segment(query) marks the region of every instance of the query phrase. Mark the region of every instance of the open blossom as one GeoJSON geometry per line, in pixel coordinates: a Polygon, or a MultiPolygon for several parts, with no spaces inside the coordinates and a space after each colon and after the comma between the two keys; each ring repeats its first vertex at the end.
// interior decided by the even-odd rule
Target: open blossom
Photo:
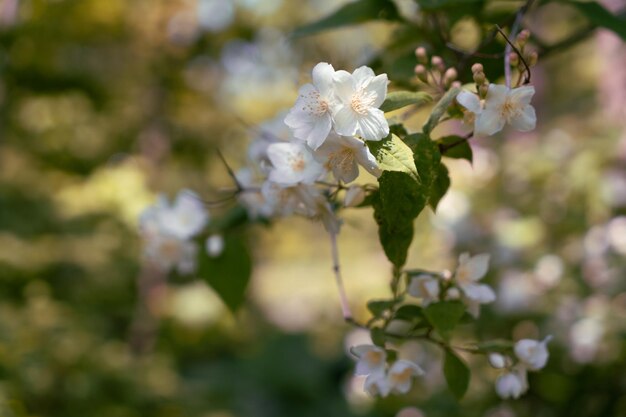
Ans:
{"type": "Polygon", "coordinates": [[[313,68],[312,75],[312,84],[306,84],[300,88],[298,98],[295,104],[285,119],[285,124],[293,129],[294,135],[297,139],[305,141],[311,148],[315,150],[325,141],[329,134],[332,126],[332,116],[331,109],[334,99],[333,79],[335,74],[334,68],[329,63],[319,63],[313,68]]]}
{"type": "Polygon", "coordinates": [[[391,393],[402,394],[408,393],[411,388],[413,382],[413,378],[424,374],[424,372],[416,363],[406,360],[397,360],[389,369],[386,373],[373,373],[368,376],[365,382],[365,390],[371,395],[378,395],[385,397],[391,393]]]}
{"type": "Polygon", "coordinates": [[[422,274],[411,279],[407,291],[411,295],[422,299],[422,306],[426,308],[430,303],[438,301],[440,290],[439,281],[430,275],[422,274]]]}
{"type": "Polygon", "coordinates": [[[175,268],[180,274],[190,274],[196,269],[196,257],[198,248],[195,242],[186,240],[171,236],[163,235],[155,235],[145,240],[144,256],[154,265],[162,271],[167,272],[175,268]]]}
{"type": "Polygon", "coordinates": [[[495,385],[497,394],[503,399],[512,398],[517,399],[528,390],[528,386],[526,369],[522,367],[518,367],[506,372],[498,377],[495,385]]]}
{"type": "Polygon", "coordinates": [[[475,115],[474,130],[475,135],[492,135],[502,130],[505,124],[509,124],[515,129],[523,132],[533,130],[536,124],[536,118],[535,109],[529,104],[535,91],[533,86],[524,86],[512,89],[502,85],[490,84],[486,98],[482,106],[477,95],[464,91],[457,96],[457,101],[469,111],[475,115]]]}
{"type": "Polygon", "coordinates": [[[165,196],[160,196],[155,204],[144,211],[141,216],[140,223],[143,231],[150,229],[157,233],[179,238],[184,240],[193,237],[202,230],[209,220],[209,215],[199,197],[193,192],[189,190],[181,190],[177,196],[173,204],[170,204],[165,196]]]}
{"type": "Polygon", "coordinates": [[[375,158],[371,153],[364,141],[353,137],[341,136],[331,134],[326,141],[315,153],[317,160],[322,163],[327,170],[331,171],[337,180],[345,182],[350,182],[357,178],[359,172],[358,165],[362,166],[373,175],[379,177],[383,171],[379,168],[375,158]]]}
{"type": "Polygon", "coordinates": [[[374,345],[358,345],[350,349],[351,353],[357,357],[358,359],[355,372],[356,375],[369,375],[373,374],[378,375],[384,375],[386,363],[386,353],[384,349],[374,345]]]}
{"type": "Polygon", "coordinates": [[[384,101],[387,93],[388,78],[386,74],[375,75],[371,68],[363,66],[358,68],[351,74],[342,70],[335,72],[335,92],[338,102],[333,116],[336,133],[345,136],[359,136],[366,140],[381,140],[389,134],[389,126],[383,112],[379,108],[384,101]]]}
{"type": "Polygon", "coordinates": [[[489,258],[489,254],[483,254],[472,257],[469,254],[465,253],[459,257],[459,265],[455,274],[455,279],[456,283],[463,293],[463,300],[468,307],[468,311],[477,318],[479,311],[479,305],[494,302],[496,297],[495,293],[490,286],[476,283],[484,277],[488,269],[489,258]]]}
{"type": "Polygon", "coordinates": [[[268,176],[269,180],[279,184],[287,186],[302,183],[306,183],[310,184],[314,182],[323,174],[324,170],[323,166],[314,157],[310,149],[303,143],[291,142],[289,143],[274,143],[269,146],[267,150],[267,154],[272,164],[272,168],[268,176]]]}
{"type": "Polygon", "coordinates": [[[552,336],[548,336],[542,341],[538,341],[530,339],[524,339],[520,340],[515,344],[514,351],[519,360],[530,370],[540,370],[545,366],[549,357],[549,353],[547,349],[547,344],[552,338],[552,336]]]}

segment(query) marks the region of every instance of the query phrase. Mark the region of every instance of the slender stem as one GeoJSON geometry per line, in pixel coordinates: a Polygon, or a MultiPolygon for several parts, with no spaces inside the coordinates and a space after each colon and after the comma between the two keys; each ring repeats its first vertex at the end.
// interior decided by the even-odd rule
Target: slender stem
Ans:
{"type": "Polygon", "coordinates": [[[355,324],[349,305],[341,274],[337,241],[337,234],[330,232],[331,248],[333,264],[333,269],[335,276],[336,284],[338,289],[340,300],[342,312],[344,320],[350,323],[355,324]]]}
{"type": "Polygon", "coordinates": [[[241,184],[237,178],[234,172],[219,149],[216,149],[218,155],[221,160],[225,166],[228,173],[236,185],[237,191],[241,191],[243,188],[241,184]]]}
{"type": "MultiPolygon", "coordinates": [[[[504,53],[504,62],[505,82],[507,87],[510,88],[511,86],[511,72],[510,57],[512,50],[512,43],[507,42],[504,53]]],[[[523,15],[522,10],[520,10],[516,15],[516,17],[510,31],[509,36],[511,39],[516,37],[523,15]]]]}
{"type": "MultiPolygon", "coordinates": [[[[520,60],[524,65],[526,74],[525,77],[524,84],[528,84],[531,78],[531,74],[530,69],[526,61],[521,53],[515,45],[511,41],[498,25],[495,26],[497,30],[504,38],[506,42],[518,56],[520,60]]],[[[510,55],[505,55],[505,62],[508,62],[507,59],[510,55]]],[[[509,76],[509,82],[507,83],[507,87],[510,87],[510,74],[509,76]]]]}

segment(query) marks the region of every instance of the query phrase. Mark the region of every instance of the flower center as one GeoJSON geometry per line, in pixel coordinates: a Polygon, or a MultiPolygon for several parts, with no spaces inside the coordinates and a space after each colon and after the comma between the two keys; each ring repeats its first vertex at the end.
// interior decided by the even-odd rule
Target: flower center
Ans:
{"type": "Polygon", "coordinates": [[[412,374],[412,370],[408,368],[400,372],[391,374],[390,377],[394,383],[395,384],[399,384],[406,383],[411,378],[412,374]]]}
{"type": "Polygon", "coordinates": [[[365,359],[370,365],[371,366],[375,366],[379,365],[382,361],[383,359],[382,352],[376,351],[370,351],[365,354],[365,359]]]}
{"type": "Polygon", "coordinates": [[[326,168],[330,170],[336,167],[345,172],[346,171],[350,170],[354,162],[354,151],[351,149],[346,147],[342,147],[340,151],[334,152],[330,154],[326,163],[326,168]]]}
{"type": "Polygon", "coordinates": [[[302,96],[305,100],[304,107],[303,105],[302,110],[310,115],[316,116],[320,116],[328,112],[329,108],[329,105],[327,101],[321,97],[319,91],[312,91],[302,96]]]}
{"type": "Polygon", "coordinates": [[[363,90],[359,90],[352,95],[351,102],[351,106],[354,111],[355,112],[361,115],[367,115],[368,108],[372,106],[375,100],[375,95],[371,93],[367,93],[363,90]]]}
{"type": "Polygon", "coordinates": [[[306,162],[302,154],[298,154],[292,156],[289,161],[289,164],[294,172],[303,172],[306,167],[306,162]]]}
{"type": "Polygon", "coordinates": [[[507,120],[508,123],[508,121],[519,113],[519,106],[515,105],[517,104],[511,101],[512,100],[507,99],[504,103],[501,109],[501,117],[507,120]]]}

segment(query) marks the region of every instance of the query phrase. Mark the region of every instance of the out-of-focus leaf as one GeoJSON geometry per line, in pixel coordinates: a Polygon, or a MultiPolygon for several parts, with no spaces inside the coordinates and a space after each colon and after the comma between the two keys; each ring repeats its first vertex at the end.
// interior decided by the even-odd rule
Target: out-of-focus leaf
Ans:
{"type": "Polygon", "coordinates": [[[370,331],[370,336],[374,344],[381,347],[385,346],[386,337],[385,339],[385,333],[383,329],[379,327],[373,327],[370,331]]]}
{"type": "Polygon", "coordinates": [[[291,34],[294,36],[306,36],[326,30],[365,22],[375,20],[401,21],[401,17],[395,4],[390,0],[359,0],[347,4],[338,9],[330,15],[310,24],[308,24],[297,29],[291,34]]]}
{"type": "Polygon", "coordinates": [[[448,386],[457,399],[461,399],[465,394],[469,385],[471,373],[465,362],[449,349],[446,349],[444,361],[443,370],[448,386]]]}
{"type": "Polygon", "coordinates": [[[483,3],[484,0],[415,0],[423,10],[435,10],[447,7],[456,7],[464,5],[472,4],[483,3]]]}
{"type": "Polygon", "coordinates": [[[460,88],[452,88],[444,95],[433,109],[430,116],[427,121],[423,127],[423,133],[429,135],[439,122],[441,118],[446,112],[448,108],[453,102],[456,97],[461,90],[460,88]]]}
{"type": "Polygon", "coordinates": [[[442,155],[450,158],[459,159],[465,159],[472,163],[473,161],[473,154],[472,149],[467,139],[457,135],[452,135],[443,137],[437,140],[441,151],[442,155]]]}
{"type": "Polygon", "coordinates": [[[395,304],[395,300],[372,300],[367,303],[367,308],[372,314],[375,318],[381,317],[382,313],[390,308],[395,304]]]}
{"type": "Polygon", "coordinates": [[[394,315],[394,319],[410,321],[417,320],[423,318],[423,309],[416,305],[403,305],[396,311],[394,315]]]}
{"type": "Polygon", "coordinates": [[[610,30],[614,32],[626,41],[626,19],[621,18],[613,14],[597,2],[593,1],[589,2],[567,1],[566,3],[575,7],[593,24],[610,30]]]}
{"type": "Polygon", "coordinates": [[[443,197],[447,192],[451,184],[447,167],[441,162],[438,167],[437,174],[434,182],[433,182],[429,196],[429,204],[434,211],[443,197]]]}
{"type": "Polygon", "coordinates": [[[375,157],[380,168],[384,171],[393,171],[406,173],[413,177],[414,181],[418,180],[419,176],[413,157],[413,152],[400,138],[391,133],[388,137],[380,141],[368,141],[367,145],[371,152],[375,157]]]}
{"type": "Polygon", "coordinates": [[[225,240],[224,250],[220,256],[213,258],[208,256],[202,248],[200,251],[198,265],[198,275],[208,283],[216,292],[232,312],[238,310],[245,298],[245,294],[250,278],[252,270],[251,258],[247,247],[243,241],[239,238],[233,237],[227,237],[225,240]]]}
{"type": "Polygon", "coordinates": [[[487,353],[490,352],[505,352],[509,351],[513,348],[514,344],[511,340],[501,340],[497,339],[480,343],[477,344],[476,347],[479,351],[487,353]]]}
{"type": "Polygon", "coordinates": [[[388,94],[380,109],[385,112],[389,112],[395,110],[411,105],[420,105],[428,103],[432,101],[432,97],[428,93],[422,92],[400,91],[396,91],[388,94]]]}
{"type": "Polygon", "coordinates": [[[455,328],[465,311],[465,307],[460,301],[444,301],[442,302],[434,303],[429,305],[424,309],[424,313],[428,320],[439,333],[441,336],[445,337],[455,328]]]}

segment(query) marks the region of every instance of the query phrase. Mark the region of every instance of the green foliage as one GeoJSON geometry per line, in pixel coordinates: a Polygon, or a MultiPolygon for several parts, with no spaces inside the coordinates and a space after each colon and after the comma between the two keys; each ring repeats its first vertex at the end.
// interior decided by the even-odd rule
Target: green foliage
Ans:
{"type": "Polygon", "coordinates": [[[429,194],[429,204],[433,210],[437,210],[436,209],[439,203],[443,197],[447,192],[451,184],[447,167],[443,163],[439,163],[437,172],[435,180],[432,185],[431,190],[429,194]]]}
{"type": "Polygon", "coordinates": [[[449,136],[445,136],[437,140],[442,156],[443,156],[455,159],[465,159],[471,163],[473,162],[473,152],[468,140],[469,139],[456,135],[451,135],[449,136]]]}
{"type": "Polygon", "coordinates": [[[432,96],[429,94],[424,92],[402,91],[395,91],[389,93],[380,108],[383,112],[388,112],[412,105],[420,106],[432,101],[432,96]]]}
{"type": "Polygon", "coordinates": [[[479,4],[485,2],[482,0],[415,0],[416,3],[419,4],[422,9],[428,11],[432,10],[436,10],[448,7],[457,7],[461,5],[465,5],[469,4],[474,5],[479,4]]]}
{"type": "Polygon", "coordinates": [[[614,15],[600,4],[594,1],[587,2],[577,1],[569,1],[564,3],[574,6],[576,8],[594,25],[606,28],[614,32],[624,40],[626,40],[626,20],[625,18],[614,15]]]}
{"type": "Polygon", "coordinates": [[[421,180],[420,185],[421,193],[427,197],[428,203],[434,210],[437,207],[438,203],[447,191],[450,185],[447,168],[441,162],[441,155],[437,143],[431,140],[427,135],[418,133],[406,137],[405,142],[410,146],[414,153],[414,160],[421,180]]]}
{"type": "Polygon", "coordinates": [[[370,329],[370,336],[372,340],[372,342],[376,345],[384,348],[386,340],[385,332],[383,328],[378,327],[374,327],[370,329]]]}
{"type": "Polygon", "coordinates": [[[461,90],[460,88],[452,88],[448,91],[447,91],[433,109],[427,121],[423,127],[423,134],[429,135],[432,131],[438,124],[443,115],[447,112],[448,108],[453,104],[456,97],[461,90]]]}
{"type": "Polygon", "coordinates": [[[443,372],[450,390],[454,394],[457,399],[461,399],[465,394],[469,385],[471,374],[469,369],[465,362],[460,358],[450,349],[446,349],[443,367],[443,372]]]}
{"type": "Polygon", "coordinates": [[[202,250],[199,251],[198,270],[198,275],[202,278],[217,292],[220,297],[232,312],[236,312],[242,304],[245,298],[245,293],[250,279],[252,268],[251,258],[247,247],[242,239],[235,236],[227,236],[223,252],[220,256],[214,258],[210,257],[202,250]]]}
{"type": "Polygon", "coordinates": [[[424,314],[428,320],[442,337],[447,338],[452,330],[456,327],[465,312],[465,307],[460,301],[443,301],[428,305],[424,310],[424,314]]]}
{"type": "Polygon", "coordinates": [[[401,21],[401,18],[396,6],[391,0],[359,0],[347,4],[343,6],[330,15],[316,22],[300,27],[293,32],[293,36],[308,36],[326,30],[362,23],[373,20],[401,21]]]}
{"type": "Polygon", "coordinates": [[[403,320],[412,322],[413,321],[420,320],[424,317],[423,310],[420,306],[408,304],[402,306],[395,311],[394,315],[394,319],[403,320]]]}
{"type": "Polygon", "coordinates": [[[380,318],[383,314],[386,311],[390,308],[395,305],[396,301],[394,300],[372,300],[367,303],[368,309],[375,318],[380,318]]]}
{"type": "Polygon", "coordinates": [[[412,177],[414,181],[419,181],[419,176],[413,156],[413,152],[400,138],[393,134],[391,134],[381,141],[368,141],[367,145],[371,152],[375,156],[380,168],[384,171],[390,171],[407,173],[412,177]]]}

